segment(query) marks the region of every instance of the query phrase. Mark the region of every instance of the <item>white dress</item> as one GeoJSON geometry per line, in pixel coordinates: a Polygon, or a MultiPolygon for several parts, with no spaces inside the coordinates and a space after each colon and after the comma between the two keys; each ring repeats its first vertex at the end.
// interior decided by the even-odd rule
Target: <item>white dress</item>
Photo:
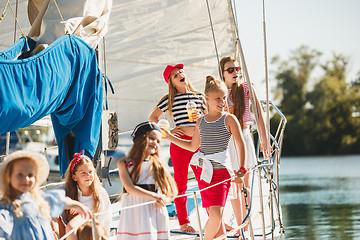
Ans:
{"type": "MultiPolygon", "coordinates": [[[[170,238],[169,225],[169,219],[166,206],[160,208],[156,208],[154,203],[132,208],[121,210],[117,232],[117,240],[145,240],[168,239],[170,238]]],[[[144,161],[142,165],[140,176],[137,185],[142,184],[156,184],[152,173],[150,174],[149,172],[151,164],[149,161],[144,161]]],[[[121,198],[122,207],[126,207],[145,203],[151,200],[141,198],[125,193],[124,193],[121,198]]],[[[132,166],[127,169],[130,173],[132,166]]]]}
{"type": "MultiPolygon", "coordinates": [[[[243,134],[246,150],[247,155],[246,156],[246,166],[245,166],[247,169],[254,168],[256,164],[257,160],[256,157],[254,144],[251,135],[249,128],[247,128],[243,130],[243,134]]],[[[238,170],[240,168],[239,163],[239,154],[238,149],[233,138],[230,139],[229,147],[230,157],[232,164],[232,166],[234,170],[238,170]]]]}

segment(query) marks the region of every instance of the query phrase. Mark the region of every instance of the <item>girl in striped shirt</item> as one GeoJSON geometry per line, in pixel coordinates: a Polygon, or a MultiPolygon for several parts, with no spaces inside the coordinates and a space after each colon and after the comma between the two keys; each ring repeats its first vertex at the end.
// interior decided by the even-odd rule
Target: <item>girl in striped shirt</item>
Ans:
{"type": "MultiPolygon", "coordinates": [[[[185,140],[177,137],[170,133],[168,133],[166,138],[172,142],[190,151],[194,151],[200,147],[199,151],[192,157],[190,164],[195,166],[195,175],[198,182],[199,188],[201,190],[218,183],[220,184],[201,192],[202,204],[209,214],[209,218],[205,226],[205,234],[204,239],[212,239],[226,233],[224,224],[222,220],[223,211],[230,186],[230,181],[225,181],[234,175],[234,171],[232,168],[228,151],[230,138],[233,137],[239,150],[238,154],[240,157],[239,169],[235,172],[238,177],[244,176],[246,172],[245,166],[246,162],[246,152],[244,140],[241,131],[240,125],[236,117],[232,114],[226,112],[227,89],[223,81],[215,80],[212,76],[208,76],[205,87],[205,96],[208,106],[208,113],[197,121],[192,140],[185,140]]],[[[236,181],[241,181],[237,177],[236,181]]]]}
{"type": "MultiPolygon", "coordinates": [[[[241,81],[240,73],[241,69],[235,58],[229,56],[221,59],[220,64],[223,80],[228,90],[228,98],[227,100],[229,111],[235,115],[239,121],[241,126],[247,151],[247,162],[246,167],[247,169],[252,168],[256,165],[256,157],[255,150],[250,131],[250,126],[253,122],[250,110],[250,89],[246,81],[241,81]]],[[[243,219],[246,215],[245,206],[245,201],[242,201],[240,197],[240,189],[242,189],[242,184],[239,184],[236,188],[237,193],[234,199],[230,199],[238,225],[242,224],[243,219]],[[243,211],[241,209],[241,202],[242,202],[242,207],[243,211]]],[[[267,149],[267,133],[263,116],[263,112],[259,101],[253,87],[252,88],[254,97],[256,102],[257,110],[259,114],[259,128],[261,139],[261,149],[263,150],[267,149]]],[[[230,144],[230,154],[233,166],[233,168],[237,168],[238,160],[236,146],[231,139],[230,144]]],[[[249,173],[244,178],[245,187],[249,187],[249,173]]],[[[243,229],[247,232],[247,226],[243,229]]]]}
{"type": "MultiPolygon", "coordinates": [[[[168,83],[169,93],[163,97],[154,109],[149,118],[149,121],[158,122],[161,115],[167,111],[170,117],[174,120],[176,127],[170,132],[173,134],[182,139],[191,140],[193,135],[196,124],[196,120],[201,113],[206,113],[206,107],[204,95],[193,88],[183,68],[184,64],[178,64],[176,65],[168,65],[164,71],[163,75],[166,83],[168,83]],[[186,106],[190,101],[196,105],[196,109],[190,119],[187,110],[186,106]]],[[[189,151],[175,144],[170,144],[170,157],[172,161],[174,170],[174,178],[178,188],[178,195],[184,195],[187,189],[188,173],[190,160],[194,153],[193,151],[189,151]]],[[[174,199],[178,219],[181,231],[191,233],[196,232],[190,224],[189,218],[187,214],[187,196],[174,199]]]]}

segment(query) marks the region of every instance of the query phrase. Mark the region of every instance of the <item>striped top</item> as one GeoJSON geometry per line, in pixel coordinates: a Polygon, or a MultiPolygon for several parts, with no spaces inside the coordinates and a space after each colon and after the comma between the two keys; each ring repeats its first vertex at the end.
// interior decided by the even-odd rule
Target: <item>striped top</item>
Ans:
{"type": "MultiPolygon", "coordinates": [[[[228,148],[231,135],[233,135],[229,131],[226,126],[225,121],[227,114],[227,112],[214,122],[208,122],[205,118],[205,116],[201,118],[199,125],[200,139],[200,151],[206,155],[212,154],[225,151],[228,148]]],[[[216,161],[210,160],[212,164],[214,169],[226,168],[216,161]]],[[[199,161],[199,166],[202,166],[202,158],[199,161]]]]}
{"type": "MultiPolygon", "coordinates": [[[[250,110],[250,102],[249,89],[246,81],[245,81],[241,84],[243,84],[244,93],[245,105],[245,111],[243,117],[243,122],[247,124],[245,125],[249,125],[253,124],[253,122],[250,110]]],[[[227,102],[231,113],[233,113],[233,107],[234,105],[230,98],[231,94],[231,89],[228,89],[228,96],[229,96],[227,100],[228,100],[227,102]]]]}
{"type": "MultiPolygon", "coordinates": [[[[172,108],[172,115],[176,126],[189,126],[194,127],[196,126],[196,122],[189,122],[188,114],[187,113],[186,104],[191,101],[196,103],[196,109],[200,112],[201,112],[206,109],[206,105],[204,95],[201,93],[181,93],[176,95],[175,94],[174,102],[172,108]]],[[[160,111],[166,112],[168,109],[168,97],[165,97],[157,106],[162,110],[160,111]]]]}

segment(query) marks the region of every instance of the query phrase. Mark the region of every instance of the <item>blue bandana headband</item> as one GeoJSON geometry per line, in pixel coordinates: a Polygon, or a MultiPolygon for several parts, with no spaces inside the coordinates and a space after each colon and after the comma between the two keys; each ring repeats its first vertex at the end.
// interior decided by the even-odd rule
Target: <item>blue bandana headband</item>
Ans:
{"type": "Polygon", "coordinates": [[[131,137],[133,141],[134,142],[137,137],[145,133],[153,130],[157,130],[157,131],[161,132],[161,130],[159,126],[154,122],[144,122],[139,124],[135,127],[135,128],[132,134],[131,133],[131,137]]]}

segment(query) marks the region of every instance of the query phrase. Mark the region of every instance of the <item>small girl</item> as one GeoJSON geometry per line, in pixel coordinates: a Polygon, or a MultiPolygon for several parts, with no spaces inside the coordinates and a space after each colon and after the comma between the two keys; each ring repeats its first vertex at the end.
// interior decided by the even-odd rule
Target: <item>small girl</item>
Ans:
{"type": "MultiPolygon", "coordinates": [[[[174,120],[176,127],[170,131],[173,134],[182,139],[191,140],[193,135],[199,113],[206,113],[206,105],[204,95],[196,90],[191,84],[184,70],[184,64],[178,64],[176,65],[167,65],[163,73],[164,79],[168,86],[168,94],[163,97],[154,109],[149,118],[149,121],[158,122],[160,117],[163,113],[168,112],[170,117],[174,120]],[[186,106],[190,102],[196,103],[196,110],[189,118],[186,106]]],[[[195,151],[189,151],[171,143],[170,148],[170,157],[172,161],[174,172],[174,177],[179,195],[184,195],[187,189],[189,163],[195,151]]],[[[190,225],[190,221],[187,212],[187,197],[185,196],[180,198],[176,198],[174,201],[181,232],[195,233],[194,228],[190,225]]]]}
{"type": "Polygon", "coordinates": [[[120,179],[124,187],[125,194],[121,196],[122,207],[146,203],[152,201],[156,201],[155,203],[147,204],[138,207],[126,209],[121,211],[117,233],[117,240],[126,239],[124,240],[134,239],[141,240],[170,239],[169,226],[169,220],[166,205],[166,197],[170,198],[174,198],[177,193],[175,182],[159,160],[159,146],[161,139],[161,131],[158,125],[153,122],[145,122],[136,126],[131,136],[134,143],[126,159],[120,160],[118,166],[120,179]]]}
{"type": "MultiPolygon", "coordinates": [[[[232,168],[228,151],[230,138],[232,135],[239,149],[240,163],[240,168],[236,173],[238,177],[242,177],[246,172],[245,166],[246,160],[246,154],[245,145],[238,120],[235,116],[226,112],[227,89],[223,81],[215,80],[212,76],[208,76],[206,80],[205,91],[205,97],[208,107],[208,113],[197,121],[195,131],[191,141],[183,140],[167,132],[167,139],[176,144],[191,151],[195,150],[200,146],[199,150],[193,157],[190,164],[197,166],[195,174],[200,190],[220,182],[234,176],[234,172],[232,168]]],[[[230,186],[230,180],[201,192],[202,204],[209,214],[209,218],[205,226],[205,234],[204,239],[211,239],[225,234],[225,227],[222,218],[223,211],[229,190],[230,186]]],[[[237,182],[241,179],[236,178],[237,182]]]]}
{"type": "Polygon", "coordinates": [[[24,151],[18,151],[9,155],[0,166],[0,190],[1,194],[0,203],[0,238],[15,240],[34,239],[55,239],[50,223],[51,218],[55,218],[63,212],[64,208],[69,209],[74,209],[78,212],[85,218],[91,217],[91,212],[84,206],[80,203],[65,197],[65,192],[62,190],[55,190],[43,192],[39,190],[39,186],[46,181],[49,171],[49,166],[45,157],[37,153],[24,151]]]}
{"type": "MultiPolygon", "coordinates": [[[[252,168],[256,165],[256,156],[253,142],[250,131],[250,126],[253,122],[250,110],[250,92],[249,87],[246,81],[241,81],[240,73],[241,69],[235,58],[229,56],[221,59],[220,64],[220,68],[222,72],[223,80],[228,90],[228,99],[227,99],[229,110],[232,113],[236,116],[240,123],[242,130],[247,151],[247,162],[246,167],[247,169],[252,168]]],[[[235,198],[231,200],[232,205],[237,223],[240,226],[247,213],[245,210],[245,201],[241,200],[240,189],[242,189],[242,184],[238,184],[236,188],[237,193],[235,198]]],[[[263,116],[263,111],[254,89],[252,87],[259,117],[259,129],[261,140],[261,149],[264,153],[267,148],[267,133],[263,116]]],[[[235,146],[233,141],[230,141],[230,155],[232,162],[233,168],[238,168],[238,159],[236,146],[235,146]]],[[[244,183],[246,187],[249,187],[249,173],[244,178],[244,183]]],[[[243,229],[247,231],[247,226],[243,229]]]]}
{"type": "MultiPolygon", "coordinates": [[[[101,213],[98,217],[99,222],[106,228],[107,232],[110,230],[111,214],[108,212],[111,204],[108,194],[102,186],[98,177],[93,163],[90,158],[82,154],[83,150],[79,153],[75,153],[74,158],[69,165],[65,175],[65,190],[67,196],[84,204],[94,213],[101,212],[101,213]]],[[[65,211],[63,215],[63,220],[66,225],[66,232],[70,231],[72,224],[67,224],[71,220],[75,222],[79,220],[73,219],[76,215],[76,212],[65,211]]],[[[69,236],[69,239],[76,238],[74,233],[69,236]]]]}

